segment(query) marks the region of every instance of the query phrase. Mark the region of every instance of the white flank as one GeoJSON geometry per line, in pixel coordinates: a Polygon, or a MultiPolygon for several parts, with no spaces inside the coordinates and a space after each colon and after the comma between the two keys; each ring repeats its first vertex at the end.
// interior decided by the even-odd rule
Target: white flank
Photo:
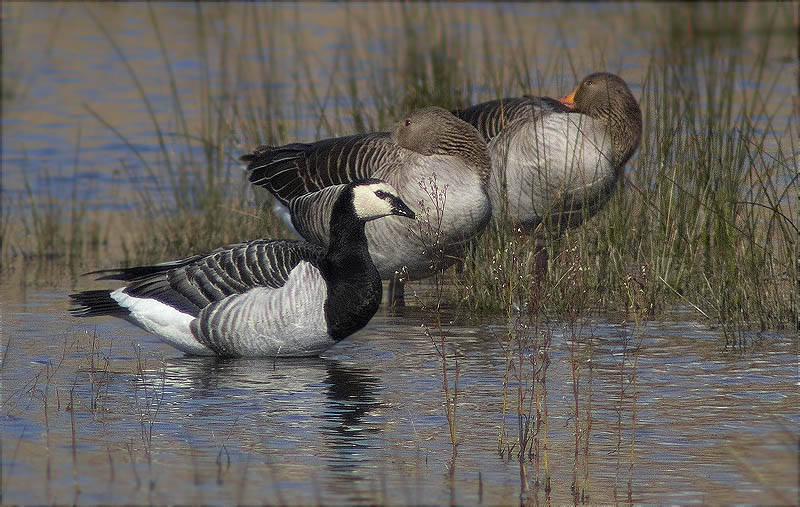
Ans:
{"type": "Polygon", "coordinates": [[[111,296],[120,306],[129,310],[131,320],[146,330],[159,336],[164,341],[185,353],[195,355],[214,355],[213,351],[195,339],[190,329],[190,324],[194,317],[184,313],[166,304],[151,298],[136,298],[125,293],[123,287],[112,292],[111,296]]]}
{"type": "Polygon", "coordinates": [[[495,216],[502,212],[504,205],[508,206],[505,211],[524,227],[534,227],[548,213],[554,214],[576,212],[562,206],[565,201],[579,206],[590,201],[600,199],[596,195],[616,181],[616,174],[610,160],[610,140],[603,123],[584,115],[574,114],[549,114],[543,119],[532,121],[519,119],[489,143],[493,167],[490,191],[492,196],[495,216]]]}

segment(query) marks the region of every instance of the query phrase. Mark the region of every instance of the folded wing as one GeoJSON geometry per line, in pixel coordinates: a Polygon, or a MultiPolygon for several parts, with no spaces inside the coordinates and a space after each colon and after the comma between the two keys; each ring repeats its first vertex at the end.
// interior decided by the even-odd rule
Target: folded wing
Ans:
{"type": "Polygon", "coordinates": [[[535,115],[552,112],[565,113],[571,110],[555,99],[544,97],[536,97],[527,95],[522,97],[500,99],[477,104],[461,110],[452,111],[455,115],[474,126],[488,142],[499,134],[508,124],[520,118],[530,118],[535,115]]]}
{"type": "Polygon", "coordinates": [[[249,154],[243,156],[239,159],[248,164],[249,182],[265,188],[287,205],[291,199],[333,185],[337,185],[375,176],[378,169],[391,166],[398,156],[397,147],[388,134],[382,132],[327,139],[312,143],[295,143],[277,147],[262,146],[249,154]]]}
{"type": "Polygon", "coordinates": [[[324,253],[322,249],[304,242],[287,240],[257,240],[251,242],[227,246],[213,251],[205,255],[197,255],[182,260],[147,266],[98,271],[94,274],[104,274],[100,279],[120,280],[129,282],[123,291],[133,298],[153,299],[166,304],[183,313],[197,317],[202,309],[231,295],[243,293],[254,287],[280,288],[285,284],[291,271],[301,260],[320,259],[324,253]]]}
{"type": "Polygon", "coordinates": [[[291,200],[289,204],[293,225],[298,233],[309,242],[325,247],[329,246],[330,230],[330,219],[334,204],[347,185],[334,185],[315,192],[297,197],[291,200]]]}

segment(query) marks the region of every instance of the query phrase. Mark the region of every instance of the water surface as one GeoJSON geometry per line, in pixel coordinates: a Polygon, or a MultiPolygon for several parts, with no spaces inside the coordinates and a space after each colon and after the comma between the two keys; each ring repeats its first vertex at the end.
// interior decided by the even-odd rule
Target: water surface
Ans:
{"type": "MultiPolygon", "coordinates": [[[[520,464],[513,446],[518,442],[517,381],[512,370],[503,414],[504,381],[507,359],[518,361],[517,337],[523,338],[523,365],[532,359],[531,330],[509,334],[503,319],[445,328],[451,389],[458,357],[457,458],[452,458],[442,387],[441,358],[424,328],[435,320],[428,311],[412,308],[394,314],[381,311],[367,327],[317,358],[285,360],[223,360],[187,357],[127,323],[109,318],[75,321],[68,316],[65,288],[31,292],[21,303],[3,304],[3,329],[8,345],[3,370],[3,500],[14,503],[204,502],[335,503],[370,502],[415,503],[517,503],[521,490],[520,464]]],[[[548,498],[555,503],[570,502],[574,472],[591,503],[626,501],[630,498],[634,502],[787,503],[796,498],[798,409],[797,339],[789,335],[747,335],[745,348],[726,347],[720,331],[682,321],[651,323],[640,327],[599,319],[571,325],[550,324],[551,346],[539,350],[550,359],[546,380],[547,455],[552,488],[548,498]],[[575,393],[573,379],[577,379],[579,444],[576,452],[575,393]]],[[[530,493],[545,501],[546,493],[533,487],[545,474],[541,453],[538,472],[533,457],[524,459],[530,493]]],[[[531,368],[522,366],[523,391],[532,385],[531,368]]],[[[522,411],[537,420],[528,394],[522,411]]]]}
{"type": "MultiPolygon", "coordinates": [[[[499,316],[444,328],[451,390],[458,369],[456,414],[457,456],[453,458],[444,400],[441,357],[424,328],[435,322],[432,312],[413,307],[395,314],[382,310],[366,328],[315,359],[277,361],[186,358],[151,335],[115,319],[76,320],[68,316],[68,292],[90,288],[87,279],[72,279],[57,268],[26,265],[6,271],[0,283],[0,336],[2,340],[2,501],[9,503],[518,503],[521,496],[561,504],[573,501],[573,489],[590,503],[793,503],[798,497],[798,337],[794,333],[739,334],[734,348],[720,330],[685,312],[637,327],[618,316],[540,325],[544,335],[499,316]],[[518,458],[520,422],[538,426],[536,451],[518,458]]],[[[18,71],[21,84],[2,106],[3,229],[27,238],[33,233],[21,226],[35,205],[80,205],[92,213],[110,216],[115,242],[133,227],[147,227],[130,219],[141,204],[140,192],[161,197],[144,164],[165,171],[153,117],[166,135],[167,151],[174,154],[186,146],[174,138],[178,125],[164,62],[145,4],[98,4],[4,3],[3,55],[5,80],[18,71]],[[88,11],[107,28],[134,69],[152,105],[152,117],[120,57],[88,11]],[[119,131],[128,144],[99,121],[92,112],[119,131]]],[[[200,6],[216,33],[199,34],[193,4],[156,4],[153,10],[163,34],[190,133],[201,135],[205,96],[198,46],[205,40],[212,63],[221,51],[219,34],[228,30],[232,47],[242,47],[242,61],[258,65],[257,49],[242,43],[253,36],[252,8],[275,29],[267,52],[274,56],[274,83],[244,69],[239,91],[274,89],[286,121],[285,142],[302,141],[350,131],[349,98],[342,76],[342,48],[360,48],[353,66],[367,113],[380,106],[368,92],[375,68],[391,68],[382,48],[404,35],[397,5],[200,6]],[[331,133],[319,124],[319,107],[340,118],[331,133]],[[308,71],[298,65],[298,55],[312,54],[308,71]],[[309,85],[315,85],[322,98],[309,96],[309,85]]],[[[526,91],[508,75],[501,76],[506,95],[528,91],[560,97],[582,76],[602,68],[621,74],[640,98],[651,56],[648,49],[666,12],[658,3],[631,5],[459,5],[443,7],[446,16],[481,56],[486,35],[496,73],[505,72],[522,47],[530,60],[526,91]]],[[[764,57],[764,79],[775,91],[758,121],[786,145],[796,83],[796,32],[779,31],[765,56],[756,51],[765,8],[742,7],[746,26],[740,79],[764,57]]],[[[485,59],[462,62],[463,71],[472,75],[474,101],[494,98],[485,59]]],[[[233,183],[244,180],[232,160],[241,150],[233,136],[226,169],[233,183]]],[[[95,258],[87,269],[117,265],[118,257],[95,258]]],[[[212,81],[228,75],[215,63],[209,69],[212,81]]],[[[416,29],[421,41],[436,29],[421,24],[416,29]]]]}

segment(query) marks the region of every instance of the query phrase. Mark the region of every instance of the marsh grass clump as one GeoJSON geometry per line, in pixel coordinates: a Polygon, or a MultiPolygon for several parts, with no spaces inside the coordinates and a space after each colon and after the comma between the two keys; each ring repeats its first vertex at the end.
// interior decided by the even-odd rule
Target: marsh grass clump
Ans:
{"type": "MultiPolygon", "coordinates": [[[[797,216],[797,202],[787,195],[786,176],[797,166],[796,152],[789,152],[779,136],[768,121],[766,126],[757,124],[755,119],[766,115],[766,105],[785,98],[777,97],[769,83],[758,87],[739,86],[735,83],[759,82],[764,68],[745,69],[739,51],[726,52],[726,59],[715,45],[697,44],[694,54],[672,53],[683,56],[677,61],[653,61],[644,89],[645,127],[640,154],[632,172],[627,177],[625,193],[620,192],[596,226],[602,237],[587,237],[612,254],[604,258],[612,265],[597,263],[600,273],[622,278],[632,271],[647,273],[642,290],[652,295],[652,306],[661,310],[665,301],[676,301],[700,309],[721,322],[762,328],[793,320],[797,310],[792,304],[788,283],[795,269],[796,224],[789,217],[797,216]],[[758,287],[771,287],[770,294],[758,287]],[[767,149],[774,142],[774,152],[767,149]]],[[[762,52],[767,50],[771,39],[763,38],[762,52]]],[[[613,287],[612,280],[606,276],[605,285],[613,287]]],[[[790,119],[789,134],[794,130],[790,119]]]]}
{"type": "MultiPolygon", "coordinates": [[[[728,10],[718,14],[725,20],[721,35],[710,31],[710,19],[695,13],[687,28],[675,11],[695,8],[683,5],[675,8],[663,47],[654,48],[639,98],[644,114],[643,138],[639,149],[607,207],[582,226],[544,239],[550,260],[544,286],[547,295],[542,309],[556,315],[575,303],[585,310],[632,310],[651,318],[676,305],[693,308],[698,316],[721,323],[726,329],[781,327],[797,321],[797,220],[798,156],[794,118],[789,116],[782,131],[777,127],[776,104],[786,110],[795,105],[775,91],[775,75],[765,82],[767,54],[773,41],[778,8],[771,14],[757,39],[757,66],[747,66],[743,59],[743,26],[728,10]],[[582,301],[563,299],[559,288],[564,275],[574,269],[585,270],[582,301]],[[641,294],[633,302],[618,280],[634,283],[641,294]]],[[[531,263],[520,256],[508,256],[504,244],[512,240],[524,243],[529,252],[536,247],[533,238],[514,237],[512,223],[488,229],[472,254],[477,264],[498,263],[512,272],[508,279],[531,277],[531,263]]],[[[482,270],[465,270],[456,285],[470,288],[465,304],[472,310],[496,311],[509,294],[482,270]]],[[[524,294],[516,295],[520,302],[530,297],[524,294]]]]}

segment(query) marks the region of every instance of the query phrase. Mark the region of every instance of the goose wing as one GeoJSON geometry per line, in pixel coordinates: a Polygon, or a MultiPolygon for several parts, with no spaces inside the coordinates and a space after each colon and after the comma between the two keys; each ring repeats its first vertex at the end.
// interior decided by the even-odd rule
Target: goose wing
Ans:
{"type": "MultiPolygon", "coordinates": [[[[293,269],[303,260],[317,263],[324,255],[323,249],[305,242],[289,240],[257,240],[223,247],[204,255],[197,255],[185,259],[148,266],[97,271],[90,274],[104,274],[98,279],[120,280],[129,282],[123,292],[135,298],[151,298],[166,304],[182,312],[196,317],[204,307],[232,295],[244,293],[253,288],[260,287],[278,288],[284,285],[293,269]]],[[[72,298],[80,303],[84,303],[77,294],[72,298]]],[[[76,310],[81,315],[88,314],[90,307],[83,312],[76,310]]]]}
{"type": "Polygon", "coordinates": [[[326,187],[320,191],[307,194],[294,198],[288,203],[294,228],[303,238],[314,244],[324,247],[329,246],[330,232],[330,219],[334,204],[347,185],[342,184],[326,187]]]}
{"type": "Polygon", "coordinates": [[[592,209],[608,192],[616,178],[611,159],[611,141],[603,123],[583,114],[560,114],[546,113],[532,121],[518,119],[511,122],[488,144],[492,159],[494,192],[507,200],[512,210],[518,210],[517,219],[524,223],[542,216],[548,210],[559,213],[592,209]]]}
{"type": "Polygon", "coordinates": [[[522,97],[498,99],[474,105],[462,110],[452,111],[455,115],[474,126],[488,142],[495,137],[510,123],[519,118],[529,118],[533,115],[538,115],[552,112],[565,113],[571,110],[558,101],[548,97],[538,97],[526,95],[522,97]]]}
{"type": "Polygon", "coordinates": [[[383,171],[398,158],[397,147],[386,132],[380,132],[327,139],[311,143],[295,143],[277,147],[261,146],[251,153],[243,156],[239,159],[246,164],[250,182],[267,189],[286,205],[292,198],[330,186],[376,176],[376,172],[379,168],[383,171]]]}

